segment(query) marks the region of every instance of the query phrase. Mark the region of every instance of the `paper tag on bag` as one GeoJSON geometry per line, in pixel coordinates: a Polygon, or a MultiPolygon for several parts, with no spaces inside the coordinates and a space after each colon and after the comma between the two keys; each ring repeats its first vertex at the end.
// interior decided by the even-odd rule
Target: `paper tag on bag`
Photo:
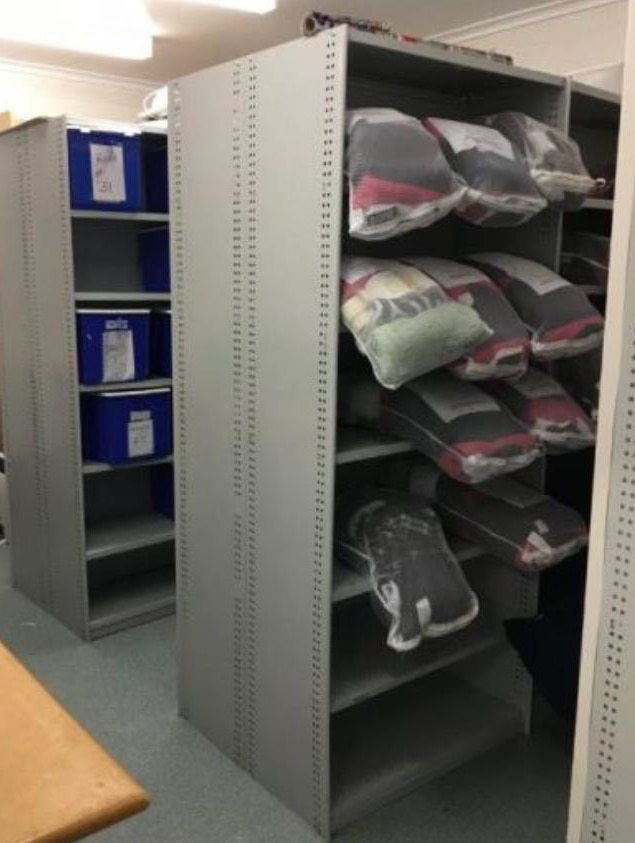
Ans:
{"type": "Polygon", "coordinates": [[[126,191],[124,167],[124,154],[122,145],[89,144],[90,154],[92,188],[93,200],[100,202],[120,203],[126,201],[126,191]]]}
{"type": "Polygon", "coordinates": [[[153,456],[155,448],[154,443],[154,423],[152,418],[141,420],[136,420],[128,422],[128,454],[129,458],[137,458],[147,456],[153,456]]]}
{"type": "Polygon", "coordinates": [[[102,349],[103,371],[103,383],[113,383],[133,380],[135,376],[135,368],[133,338],[133,330],[108,330],[103,333],[102,349]]]}

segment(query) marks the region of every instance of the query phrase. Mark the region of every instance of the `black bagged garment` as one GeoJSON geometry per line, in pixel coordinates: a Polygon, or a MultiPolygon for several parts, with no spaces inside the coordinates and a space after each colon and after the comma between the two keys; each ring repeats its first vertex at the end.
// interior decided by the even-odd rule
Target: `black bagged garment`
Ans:
{"type": "Polygon", "coordinates": [[[418,228],[428,227],[452,211],[465,192],[465,188],[449,167],[436,140],[417,119],[392,109],[367,108],[349,111],[347,115],[347,147],[346,158],[349,183],[349,232],[352,237],[365,240],[381,240],[418,228]]]}
{"type": "Polygon", "coordinates": [[[470,261],[488,275],[500,288],[531,332],[531,353],[537,360],[551,360],[578,355],[602,345],[604,321],[600,313],[593,307],[585,293],[547,267],[528,259],[497,252],[471,254],[470,261]]]}
{"type": "Polygon", "coordinates": [[[491,381],[484,387],[507,407],[539,440],[550,453],[561,453],[592,446],[595,442],[595,425],[579,404],[570,396],[556,380],[538,369],[530,368],[524,376],[514,381],[491,381]]]}
{"type": "Polygon", "coordinates": [[[414,493],[425,495],[432,500],[442,519],[444,526],[454,534],[474,543],[487,552],[526,573],[538,571],[551,567],[577,552],[587,544],[588,532],[583,520],[576,512],[544,494],[507,477],[494,480],[472,487],[458,483],[427,464],[413,468],[410,487],[414,493]]]}
{"type": "Polygon", "coordinates": [[[497,130],[507,138],[522,155],[539,190],[551,205],[571,211],[581,208],[586,198],[595,186],[596,182],[589,174],[585,166],[577,143],[556,129],[519,112],[508,111],[493,115],[484,118],[485,124],[497,130]]]}
{"type": "Polygon", "coordinates": [[[587,232],[565,232],[563,239],[563,245],[561,269],[562,275],[575,284],[595,286],[606,289],[608,282],[610,251],[610,237],[587,232]]]}
{"type": "Polygon", "coordinates": [[[546,208],[547,202],[536,187],[525,162],[507,139],[499,132],[489,127],[436,118],[425,118],[424,125],[438,140],[451,168],[465,184],[467,188],[456,210],[457,215],[476,225],[491,227],[508,227],[523,224],[546,208]]]}
{"type": "Polygon", "coordinates": [[[409,441],[420,451],[435,462],[441,470],[463,483],[478,483],[527,466],[543,453],[540,443],[510,412],[491,396],[473,384],[458,380],[448,372],[438,371],[412,381],[394,392],[383,393],[380,411],[380,422],[382,429],[409,441]]]}
{"type": "Polygon", "coordinates": [[[597,348],[590,352],[570,359],[557,360],[553,368],[554,374],[565,387],[569,393],[575,397],[586,410],[592,420],[596,423],[598,415],[600,382],[602,365],[602,348],[597,348]]]}
{"type": "Polygon", "coordinates": [[[338,499],[335,535],[335,551],[341,560],[362,573],[370,576],[376,608],[389,628],[387,645],[398,652],[407,652],[418,646],[424,639],[444,636],[465,628],[477,617],[479,608],[478,599],[469,587],[459,564],[448,546],[438,517],[422,498],[404,492],[376,489],[364,489],[358,492],[345,494],[338,499]]]}
{"type": "Polygon", "coordinates": [[[474,349],[451,364],[449,369],[460,378],[466,380],[481,380],[497,378],[514,378],[523,374],[527,369],[530,347],[528,332],[513,308],[492,280],[476,267],[444,259],[423,257],[419,258],[407,258],[408,262],[420,269],[437,282],[448,296],[457,302],[471,306],[492,332],[490,336],[474,349]]]}

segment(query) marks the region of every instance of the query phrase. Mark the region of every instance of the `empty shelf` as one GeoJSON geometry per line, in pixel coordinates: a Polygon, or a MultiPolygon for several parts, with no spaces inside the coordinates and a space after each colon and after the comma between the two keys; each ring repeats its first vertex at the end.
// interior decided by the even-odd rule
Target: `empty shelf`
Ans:
{"type": "Polygon", "coordinates": [[[78,219],[105,220],[114,221],[152,222],[159,223],[167,223],[169,220],[169,214],[163,213],[141,212],[127,212],[92,210],[71,210],[71,217],[78,219]]]}
{"type": "MultiPolygon", "coordinates": [[[[366,593],[370,592],[371,586],[369,577],[351,569],[344,563],[334,558],[333,565],[333,602],[337,603],[345,601],[366,593]]],[[[462,539],[454,537],[448,537],[448,543],[459,561],[465,562],[483,555],[483,551],[476,546],[462,539]]]]}
{"type": "Polygon", "coordinates": [[[128,470],[137,468],[172,463],[173,461],[173,455],[156,459],[142,460],[133,461],[123,464],[111,465],[107,463],[96,462],[90,461],[84,462],[82,470],[85,475],[90,475],[116,471],[128,470]]]}
{"type": "Polygon", "coordinates": [[[332,758],[333,828],[338,829],[387,802],[457,767],[522,730],[519,710],[443,673],[438,673],[341,714],[332,721],[332,758]]]}
{"type": "Polygon", "coordinates": [[[167,292],[127,291],[75,291],[75,301],[88,302],[169,302],[171,299],[171,294],[167,292]]]}
{"type": "Polygon", "coordinates": [[[173,568],[162,568],[153,571],[132,575],[96,589],[90,598],[89,628],[92,639],[175,613],[175,577],[173,568]]]}
{"type": "Polygon", "coordinates": [[[148,513],[141,515],[134,516],[87,526],[86,531],[86,555],[89,560],[101,558],[173,540],[175,535],[174,522],[159,513],[148,513]]]}
{"type": "Polygon", "coordinates": [[[366,603],[352,605],[336,619],[333,632],[331,698],[331,711],[335,713],[359,704],[378,695],[477,654],[504,641],[502,626],[499,622],[483,613],[466,629],[444,637],[426,640],[415,650],[407,654],[399,654],[389,649],[386,643],[386,629],[366,603]]]}
{"type": "Polygon", "coordinates": [[[115,391],[153,389],[171,387],[172,383],[172,378],[153,378],[139,381],[130,381],[119,383],[113,383],[89,385],[79,385],[80,392],[94,392],[115,391]]]}
{"type": "Polygon", "coordinates": [[[337,464],[345,464],[410,452],[414,450],[412,444],[389,435],[361,428],[349,427],[339,427],[337,433],[337,455],[336,460],[337,464]]]}

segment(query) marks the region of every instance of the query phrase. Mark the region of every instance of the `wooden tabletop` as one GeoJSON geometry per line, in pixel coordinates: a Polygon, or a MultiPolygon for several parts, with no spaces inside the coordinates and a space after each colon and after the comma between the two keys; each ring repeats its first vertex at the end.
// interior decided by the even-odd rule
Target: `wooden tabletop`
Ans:
{"type": "Polygon", "coordinates": [[[149,802],[147,794],[117,763],[64,709],[4,646],[0,643],[0,843],[64,843],[78,839],[145,809],[149,802]]]}

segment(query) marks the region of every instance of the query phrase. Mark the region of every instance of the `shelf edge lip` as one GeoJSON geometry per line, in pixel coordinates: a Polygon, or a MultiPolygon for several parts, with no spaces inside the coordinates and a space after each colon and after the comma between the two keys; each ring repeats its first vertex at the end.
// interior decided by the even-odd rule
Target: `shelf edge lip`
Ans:
{"type": "Polygon", "coordinates": [[[175,531],[166,531],[160,535],[147,537],[143,540],[139,540],[135,541],[131,540],[124,542],[117,546],[113,545],[105,549],[101,548],[93,549],[86,547],[85,556],[87,561],[92,561],[96,559],[106,558],[124,553],[157,545],[175,541],[175,531]]]}
{"type": "Polygon", "coordinates": [[[87,394],[104,392],[109,391],[122,391],[149,390],[173,386],[173,378],[147,378],[149,379],[138,381],[131,381],[103,384],[79,385],[79,392],[87,394]]]}
{"type": "Polygon", "coordinates": [[[97,619],[89,620],[89,628],[91,640],[111,634],[173,614],[176,609],[176,595],[153,602],[149,601],[145,606],[141,605],[137,611],[121,612],[119,616],[108,616],[104,619],[97,619]]]}
{"type": "Polygon", "coordinates": [[[130,211],[74,209],[70,208],[70,215],[72,219],[84,219],[114,221],[147,222],[169,222],[171,216],[167,213],[153,212],[146,212],[142,211],[138,212],[130,211]]]}
{"type": "Polygon", "coordinates": [[[155,459],[135,461],[123,464],[111,465],[107,463],[92,461],[84,461],[82,464],[82,473],[88,476],[97,474],[128,470],[137,468],[150,467],[157,465],[174,464],[174,458],[171,454],[169,457],[163,457],[155,459]]]}

